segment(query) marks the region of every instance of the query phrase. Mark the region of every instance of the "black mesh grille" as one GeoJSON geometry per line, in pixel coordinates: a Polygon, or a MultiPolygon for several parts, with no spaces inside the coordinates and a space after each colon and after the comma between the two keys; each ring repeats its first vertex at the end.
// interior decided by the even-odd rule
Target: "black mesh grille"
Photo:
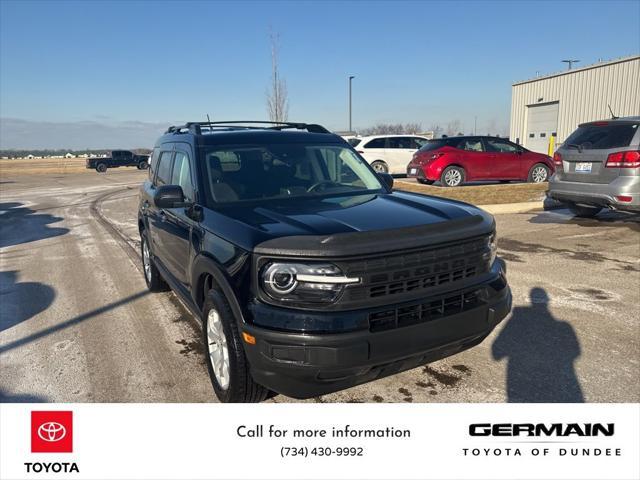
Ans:
{"type": "Polygon", "coordinates": [[[369,314],[369,327],[371,332],[383,331],[396,328],[400,328],[420,323],[434,320],[465,311],[476,307],[482,304],[480,289],[479,290],[463,293],[436,299],[423,303],[380,311],[369,314]]]}
{"type": "Polygon", "coordinates": [[[357,276],[363,279],[362,283],[346,290],[343,300],[348,302],[383,298],[389,296],[398,296],[413,293],[420,297],[429,289],[447,284],[454,284],[463,280],[472,278],[488,271],[489,250],[486,237],[454,245],[399,255],[392,255],[345,263],[340,267],[350,276],[357,276]]]}

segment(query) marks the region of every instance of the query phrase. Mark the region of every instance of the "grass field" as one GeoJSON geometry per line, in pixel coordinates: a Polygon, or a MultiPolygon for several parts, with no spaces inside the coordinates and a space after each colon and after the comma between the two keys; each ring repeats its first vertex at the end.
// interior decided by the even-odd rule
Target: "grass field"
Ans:
{"type": "Polygon", "coordinates": [[[50,159],[0,159],[0,177],[10,175],[36,174],[48,175],[46,174],[87,173],[94,173],[96,172],[85,168],[86,158],[76,158],[68,159],[64,158],[58,159],[48,158],[50,159]]]}
{"type": "Polygon", "coordinates": [[[458,200],[478,205],[485,205],[542,201],[544,198],[548,185],[547,183],[538,184],[526,183],[492,184],[494,185],[471,185],[451,188],[436,186],[430,186],[413,183],[400,180],[396,180],[394,184],[394,189],[419,193],[458,200]]]}

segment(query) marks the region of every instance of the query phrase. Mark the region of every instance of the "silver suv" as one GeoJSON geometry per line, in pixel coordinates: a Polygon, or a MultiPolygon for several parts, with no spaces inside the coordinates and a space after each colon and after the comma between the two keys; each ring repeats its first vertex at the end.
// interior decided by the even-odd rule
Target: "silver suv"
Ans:
{"type": "Polygon", "coordinates": [[[640,117],[626,117],[582,124],[567,139],[554,155],[556,174],[550,179],[548,196],[566,204],[576,216],[592,217],[598,214],[603,207],[640,212],[640,117]]]}

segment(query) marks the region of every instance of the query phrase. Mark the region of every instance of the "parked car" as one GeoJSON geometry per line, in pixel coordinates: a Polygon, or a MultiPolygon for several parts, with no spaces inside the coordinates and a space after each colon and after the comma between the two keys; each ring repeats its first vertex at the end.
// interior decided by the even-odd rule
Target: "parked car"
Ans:
{"type": "Polygon", "coordinates": [[[109,157],[95,157],[87,158],[86,163],[86,169],[94,169],[101,173],[106,172],[108,168],[113,168],[129,166],[134,166],[141,170],[148,168],[149,156],[147,155],[139,155],[127,150],[112,150],[109,157]]]}
{"type": "Polygon", "coordinates": [[[233,122],[171,126],[154,146],[148,180],[141,186],[138,218],[144,276],[149,289],[156,292],[168,284],[202,323],[204,348],[213,390],[223,402],[261,401],[272,391],[298,398],[307,398],[351,387],[443,358],[479,344],[511,310],[511,296],[504,263],[496,257],[495,221],[490,214],[465,203],[392,190],[393,177],[377,173],[342,139],[319,125],[279,123],[274,127],[245,129],[233,122]]]}
{"type": "Polygon", "coordinates": [[[640,117],[627,117],[581,124],[554,154],[556,173],[550,180],[548,196],[567,205],[575,215],[583,217],[594,217],[604,208],[634,211],[640,211],[640,117]]]}
{"type": "Polygon", "coordinates": [[[428,138],[416,135],[376,135],[361,137],[359,142],[354,146],[358,152],[363,156],[376,172],[395,174],[405,174],[407,165],[415,152],[428,142],[428,138]]]}
{"type": "Polygon", "coordinates": [[[431,140],[416,153],[407,167],[407,176],[415,178],[422,184],[432,184],[439,180],[443,186],[452,187],[458,186],[468,181],[478,181],[499,180],[504,181],[517,180],[538,183],[546,181],[554,171],[554,165],[550,156],[530,151],[504,138],[485,136],[459,136],[431,140]]]}

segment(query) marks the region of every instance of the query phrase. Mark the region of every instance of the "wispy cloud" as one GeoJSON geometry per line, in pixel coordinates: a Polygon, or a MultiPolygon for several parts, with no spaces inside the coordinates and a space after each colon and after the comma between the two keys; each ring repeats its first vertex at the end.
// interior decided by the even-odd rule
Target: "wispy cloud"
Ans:
{"type": "Polygon", "coordinates": [[[0,149],[37,149],[54,148],[85,149],[150,148],[166,128],[173,123],[169,122],[113,121],[104,120],[100,121],[53,122],[37,121],[6,117],[0,119],[0,149]]]}

